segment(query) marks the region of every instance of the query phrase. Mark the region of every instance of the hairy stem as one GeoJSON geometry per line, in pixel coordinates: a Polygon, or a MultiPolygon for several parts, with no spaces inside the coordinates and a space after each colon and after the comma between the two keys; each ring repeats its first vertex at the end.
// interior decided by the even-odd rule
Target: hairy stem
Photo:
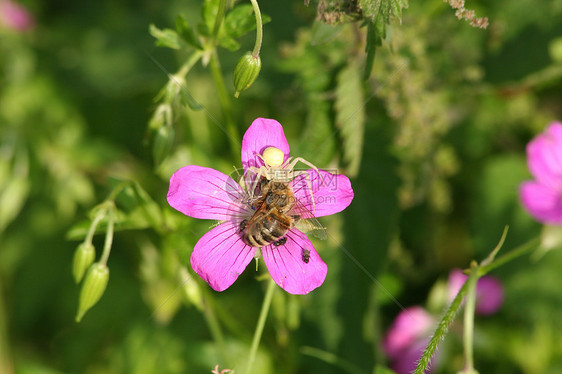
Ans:
{"type": "Polygon", "coordinates": [[[424,374],[439,343],[444,338],[449,326],[453,321],[468,290],[468,283],[466,281],[447,310],[444,316],[439,323],[437,327],[416,368],[413,374],[424,374]]]}

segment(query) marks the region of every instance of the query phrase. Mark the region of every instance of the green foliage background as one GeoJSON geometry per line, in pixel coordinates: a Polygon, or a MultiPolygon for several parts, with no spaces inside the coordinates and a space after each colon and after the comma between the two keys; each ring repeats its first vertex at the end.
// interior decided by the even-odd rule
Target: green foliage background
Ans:
{"type": "MultiPolygon", "coordinates": [[[[187,75],[182,89],[172,94],[173,114],[170,125],[176,135],[162,154],[154,152],[153,114],[160,102],[154,99],[169,79],[154,59],[173,75],[195,49],[173,35],[177,14],[184,14],[186,24],[201,34],[201,1],[148,1],[46,2],[30,0],[24,2],[36,18],[36,28],[23,34],[0,29],[0,373],[209,373],[216,363],[242,373],[265,290],[252,263],[232,288],[216,294],[190,270],[189,256],[195,242],[212,224],[183,216],[166,205],[168,176],[178,168],[191,163],[214,168],[228,174],[240,164],[238,152],[218,126],[233,124],[227,132],[240,138],[255,117],[275,118],[283,124],[293,152],[322,168],[335,168],[351,176],[356,199],[344,213],[322,220],[335,240],[314,243],[330,270],[323,286],[306,296],[294,296],[277,289],[254,369],[260,373],[311,373],[370,372],[387,364],[379,344],[383,334],[400,310],[389,294],[405,306],[423,304],[438,316],[444,307],[438,292],[452,267],[466,268],[472,259],[482,260],[496,244],[505,225],[511,226],[503,251],[507,251],[539,235],[541,227],[524,212],[517,198],[518,184],[530,178],[525,161],[525,144],[551,121],[562,118],[562,0],[472,1],[465,5],[491,21],[488,30],[475,29],[454,17],[454,11],[443,1],[411,2],[408,8],[380,20],[372,7],[363,18],[335,5],[358,2],[261,1],[260,8],[271,19],[264,27],[261,73],[254,85],[233,100],[232,70],[244,52],[253,48],[254,34],[227,30],[217,54],[232,106],[226,109],[209,68],[199,61],[187,75]],[[111,277],[105,295],[78,325],[74,320],[79,290],[71,275],[72,255],[88,226],[89,212],[121,181],[134,181],[118,196],[119,220],[109,263],[111,277]],[[148,28],[154,33],[169,28],[157,40],[170,48],[157,48],[148,28]],[[365,52],[368,27],[375,27],[369,46],[377,52],[365,52]]],[[[476,318],[475,352],[476,368],[482,373],[553,373],[562,369],[561,288],[562,251],[552,251],[541,257],[521,258],[494,271],[505,287],[505,303],[498,315],[476,318]]],[[[440,373],[456,372],[462,368],[461,324],[457,325],[442,344],[440,373]]],[[[99,252],[103,245],[103,234],[93,240],[99,252]]],[[[400,0],[385,6],[405,5],[400,0]]]]}

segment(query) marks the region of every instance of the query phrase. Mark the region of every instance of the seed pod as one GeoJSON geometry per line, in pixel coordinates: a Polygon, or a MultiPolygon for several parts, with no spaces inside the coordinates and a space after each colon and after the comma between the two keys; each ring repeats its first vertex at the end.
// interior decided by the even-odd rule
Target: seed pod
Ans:
{"type": "Polygon", "coordinates": [[[79,322],[87,311],[99,301],[105,290],[109,279],[109,270],[105,264],[98,263],[94,263],[89,269],[86,275],[80,294],[78,312],[77,311],[76,321],[79,322]]]}
{"type": "Polygon", "coordinates": [[[95,258],[95,250],[94,246],[90,243],[81,243],[76,250],[74,254],[72,272],[76,283],[79,283],[82,279],[86,271],[90,266],[93,262],[95,258]]]}
{"type": "Polygon", "coordinates": [[[234,70],[233,79],[234,86],[236,90],[234,97],[238,98],[240,92],[250,87],[258,76],[261,68],[261,60],[259,55],[255,56],[250,52],[248,52],[240,59],[234,70]]]}

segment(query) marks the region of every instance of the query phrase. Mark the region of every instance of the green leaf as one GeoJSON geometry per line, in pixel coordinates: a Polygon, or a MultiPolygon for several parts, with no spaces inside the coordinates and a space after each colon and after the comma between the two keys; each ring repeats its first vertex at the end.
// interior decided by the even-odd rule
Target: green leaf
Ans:
{"type": "Polygon", "coordinates": [[[196,33],[189,25],[186,20],[184,16],[180,14],[176,19],[176,31],[179,36],[187,43],[197,49],[204,49],[196,33]]]}
{"type": "Polygon", "coordinates": [[[368,79],[371,73],[374,62],[376,49],[378,46],[382,45],[381,38],[377,36],[374,23],[369,23],[367,33],[367,39],[365,49],[365,51],[367,54],[364,73],[364,80],[368,79]]]}
{"type": "Polygon", "coordinates": [[[306,119],[306,126],[303,131],[302,136],[303,141],[299,145],[297,153],[320,167],[327,165],[333,158],[336,149],[333,122],[331,118],[331,106],[329,102],[318,95],[310,95],[307,101],[307,105],[308,109],[306,119]]]}
{"type": "Polygon", "coordinates": [[[335,108],[336,114],[336,125],[340,132],[343,142],[343,158],[348,174],[352,177],[357,175],[360,166],[363,146],[364,126],[365,119],[363,90],[360,72],[358,67],[354,64],[350,63],[337,75],[335,108]]]}
{"type": "Polygon", "coordinates": [[[184,100],[190,108],[191,109],[195,111],[196,111],[200,110],[204,108],[186,89],[182,89],[180,93],[182,99],[182,103],[184,100]]]}
{"type": "Polygon", "coordinates": [[[249,4],[245,4],[234,7],[226,16],[225,19],[224,28],[224,32],[228,35],[233,38],[237,38],[243,35],[256,27],[255,17],[254,15],[252,6],[249,4]]]}
{"type": "MultiPolygon", "coordinates": [[[[162,212],[160,207],[141,186],[138,182],[133,182],[132,185],[133,196],[138,207],[144,215],[146,219],[150,223],[152,227],[158,230],[161,226],[163,221],[162,212]]],[[[130,188],[126,187],[123,192],[128,192],[130,188]]],[[[121,194],[119,194],[117,201],[120,201],[121,194]]]]}
{"type": "Polygon", "coordinates": [[[232,52],[237,50],[240,48],[240,44],[235,40],[229,36],[224,34],[220,36],[219,37],[219,45],[220,45],[225,48],[232,52]]]}
{"type": "MultiPolygon", "coordinates": [[[[146,229],[152,226],[152,224],[147,218],[144,211],[139,207],[136,208],[126,213],[117,209],[116,219],[114,229],[115,232],[121,231],[146,229]]],[[[67,240],[81,240],[85,238],[88,232],[91,222],[90,220],[83,220],[73,225],[67,232],[65,236],[67,240]]],[[[95,234],[105,233],[107,230],[107,219],[103,219],[96,228],[95,234]]]]}
{"type": "Polygon", "coordinates": [[[367,40],[366,47],[367,59],[364,77],[368,78],[372,69],[376,48],[382,44],[382,39],[386,38],[386,27],[392,20],[397,19],[401,22],[402,12],[402,8],[408,8],[408,0],[360,0],[360,4],[363,14],[366,19],[370,20],[367,33],[367,40]]]}
{"type": "MultiPolygon", "coordinates": [[[[256,28],[256,24],[255,17],[252,6],[249,4],[243,4],[235,7],[226,15],[225,19],[223,32],[232,38],[238,38],[250,31],[256,28]]],[[[262,23],[264,24],[272,20],[269,16],[262,14],[262,23]]]]}
{"type": "Polygon", "coordinates": [[[362,11],[365,18],[369,19],[374,20],[379,17],[383,20],[385,24],[389,24],[393,19],[401,19],[402,13],[402,8],[408,8],[408,0],[360,0],[359,5],[362,11]]]}
{"type": "Polygon", "coordinates": [[[175,129],[171,126],[161,126],[154,134],[152,149],[153,157],[155,166],[158,166],[168,157],[172,150],[175,136],[175,129]]]}
{"type": "Polygon", "coordinates": [[[372,120],[366,123],[366,139],[369,139],[369,146],[365,147],[364,160],[357,178],[353,179],[352,186],[355,191],[367,191],[367,193],[356,193],[352,204],[343,212],[344,232],[341,248],[347,252],[338,278],[340,290],[346,290],[339,295],[339,304],[338,315],[343,324],[342,329],[341,344],[337,354],[355,363],[359,363],[367,370],[371,371],[374,366],[372,351],[372,341],[380,341],[381,336],[374,336],[367,342],[364,336],[381,333],[373,328],[366,328],[366,324],[377,323],[371,320],[378,310],[377,297],[372,297],[373,293],[385,292],[387,286],[377,282],[388,261],[388,253],[391,242],[398,229],[400,211],[397,198],[400,180],[396,174],[398,162],[391,153],[390,148],[394,138],[393,127],[378,121],[377,126],[372,120]],[[362,318],[356,318],[358,310],[363,311],[362,318]],[[352,347],[346,342],[355,342],[352,347]]]}
{"type": "Polygon", "coordinates": [[[25,177],[16,177],[6,182],[0,191],[0,233],[18,216],[24,204],[27,199],[30,189],[30,181],[25,177]]]}
{"type": "Polygon", "coordinates": [[[176,31],[169,29],[159,29],[154,25],[150,23],[149,30],[150,34],[156,39],[156,45],[170,48],[175,49],[180,49],[181,45],[180,38],[176,31]]]}
{"type": "Polygon", "coordinates": [[[199,25],[198,29],[203,35],[210,36],[212,31],[214,27],[215,21],[218,14],[220,0],[205,0],[201,9],[201,17],[204,23],[199,25]]]}

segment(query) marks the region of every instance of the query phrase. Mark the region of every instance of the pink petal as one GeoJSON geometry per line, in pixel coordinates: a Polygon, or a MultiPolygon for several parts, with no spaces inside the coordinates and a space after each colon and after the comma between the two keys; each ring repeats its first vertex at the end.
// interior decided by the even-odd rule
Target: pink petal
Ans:
{"type": "Polygon", "coordinates": [[[319,217],[337,213],[349,206],[354,197],[354,193],[349,178],[343,175],[335,175],[323,170],[319,170],[319,173],[312,169],[308,169],[306,174],[302,174],[296,177],[291,183],[295,196],[314,216],[319,217]],[[311,189],[314,201],[310,196],[311,189]]]}
{"type": "Polygon", "coordinates": [[[562,191],[558,191],[539,183],[533,182],[524,182],[520,188],[520,198],[525,209],[537,220],[545,224],[551,224],[558,225],[562,224],[562,191]]]}
{"type": "Polygon", "coordinates": [[[404,350],[408,349],[414,343],[430,334],[430,331],[435,321],[431,315],[424,309],[420,306],[414,306],[405,309],[398,315],[389,329],[383,341],[383,349],[390,358],[398,358],[404,350]]]}
{"type": "MultiPolygon", "coordinates": [[[[475,311],[477,314],[488,315],[495,313],[499,309],[503,302],[503,288],[499,280],[491,276],[483,276],[478,281],[476,287],[476,300],[475,311]]],[[[449,273],[448,286],[448,291],[449,303],[453,301],[453,300],[468,278],[460,269],[454,269],[449,273]]]]}
{"type": "Polygon", "coordinates": [[[501,282],[494,278],[489,276],[484,276],[478,280],[476,291],[476,305],[475,312],[482,315],[488,315],[493,314],[499,310],[503,302],[503,288],[501,282]]]}
{"type": "Polygon", "coordinates": [[[562,123],[558,122],[554,122],[542,133],[536,136],[527,146],[527,158],[530,171],[537,181],[559,191],[562,191],[562,123]]]}
{"type": "Polygon", "coordinates": [[[274,119],[256,118],[243,136],[241,158],[245,173],[250,166],[259,167],[263,165],[263,161],[255,154],[262,154],[265,148],[272,146],[281,150],[285,155],[285,161],[290,154],[290,148],[285,136],[282,125],[274,119]]]}
{"type": "Polygon", "coordinates": [[[450,304],[454,299],[468,278],[468,276],[464,274],[461,269],[454,269],[449,273],[448,282],[448,303],[450,304]]]}
{"type": "Polygon", "coordinates": [[[244,203],[246,196],[244,190],[234,180],[220,172],[213,169],[191,165],[180,169],[173,174],[170,180],[169,191],[167,195],[168,203],[177,210],[191,217],[205,219],[227,220],[233,217],[241,217],[248,214],[249,207],[244,203]]]}
{"type": "MultiPolygon", "coordinates": [[[[409,346],[404,349],[393,361],[391,367],[397,374],[409,374],[413,373],[430,340],[430,335],[425,338],[421,338],[415,341],[409,346]]],[[[434,353],[433,357],[431,358],[429,367],[424,374],[429,374],[433,372],[438,358],[437,353],[434,353]]]]}
{"type": "Polygon", "coordinates": [[[287,233],[286,237],[287,241],[284,245],[278,246],[271,245],[262,248],[262,255],[265,263],[274,281],[282,288],[286,291],[292,294],[306,294],[318,287],[323,283],[327,274],[327,266],[322,260],[305,234],[295,229],[287,233]],[[307,264],[303,258],[305,249],[309,251],[309,259],[307,264]]]}
{"type": "Polygon", "coordinates": [[[250,247],[243,242],[239,233],[239,223],[234,221],[223,223],[209,231],[198,241],[193,250],[191,257],[191,265],[195,272],[211,286],[215,291],[222,291],[231,286],[247,266],[254,256],[255,248],[250,247]]]}

